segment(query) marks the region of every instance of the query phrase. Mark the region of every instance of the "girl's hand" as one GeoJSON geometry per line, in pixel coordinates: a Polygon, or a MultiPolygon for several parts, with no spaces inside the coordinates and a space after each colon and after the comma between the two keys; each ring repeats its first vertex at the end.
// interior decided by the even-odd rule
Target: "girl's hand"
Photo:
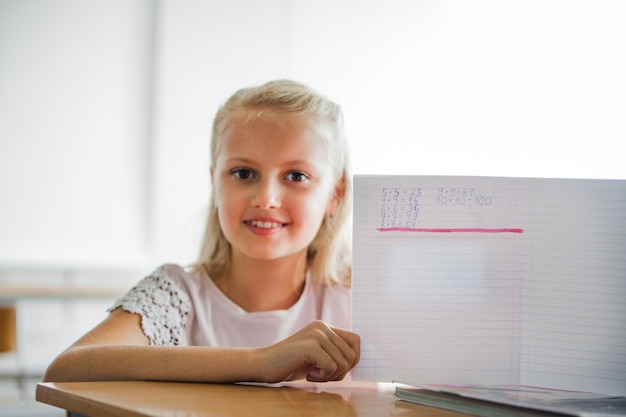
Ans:
{"type": "Polygon", "coordinates": [[[260,356],[260,368],[263,382],[276,382],[306,378],[308,381],[321,382],[342,380],[353,367],[358,363],[360,356],[360,337],[352,332],[332,327],[321,321],[314,321],[292,336],[274,345],[259,349],[260,356]]]}

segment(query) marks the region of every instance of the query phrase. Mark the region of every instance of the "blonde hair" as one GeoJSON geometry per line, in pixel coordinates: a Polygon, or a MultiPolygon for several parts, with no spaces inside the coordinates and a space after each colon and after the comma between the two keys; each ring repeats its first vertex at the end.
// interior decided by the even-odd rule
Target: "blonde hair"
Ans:
{"type": "MultiPolygon", "coordinates": [[[[311,122],[313,128],[329,151],[330,160],[336,180],[342,180],[344,184],[344,192],[333,214],[324,219],[316,236],[309,246],[307,254],[307,266],[312,278],[323,285],[351,286],[351,237],[352,179],[350,170],[349,151],[344,127],[343,116],[340,106],[302,83],[289,80],[276,80],[257,87],[244,88],[237,91],[221,106],[214,119],[210,149],[212,166],[214,166],[220,146],[220,137],[228,126],[238,123],[244,123],[254,117],[258,117],[266,111],[279,117],[298,117],[305,118],[311,122]]],[[[207,224],[199,258],[191,268],[195,270],[205,269],[211,277],[226,273],[230,267],[231,246],[223,234],[219,221],[215,198],[212,194],[209,204],[207,224]]]]}

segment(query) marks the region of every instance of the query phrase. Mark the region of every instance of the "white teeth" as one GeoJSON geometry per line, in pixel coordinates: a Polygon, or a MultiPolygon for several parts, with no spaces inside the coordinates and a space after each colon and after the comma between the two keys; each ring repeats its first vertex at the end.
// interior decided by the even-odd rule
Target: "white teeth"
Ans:
{"type": "Polygon", "coordinates": [[[270,229],[268,228],[276,228],[280,227],[280,224],[276,222],[269,222],[255,221],[251,221],[251,223],[254,227],[270,229]]]}

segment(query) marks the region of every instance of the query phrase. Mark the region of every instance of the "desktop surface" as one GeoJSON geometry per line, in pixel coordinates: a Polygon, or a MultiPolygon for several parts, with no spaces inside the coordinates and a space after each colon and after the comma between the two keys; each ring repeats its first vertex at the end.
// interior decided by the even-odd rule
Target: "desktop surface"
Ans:
{"type": "Polygon", "coordinates": [[[37,401],[89,417],[187,417],[201,417],[270,416],[274,417],[289,416],[329,417],[334,416],[376,417],[385,416],[412,416],[459,417],[463,414],[401,401],[394,396],[394,387],[388,384],[353,382],[310,383],[300,382],[270,385],[219,384],[131,381],[109,381],[105,382],[83,382],[41,383],[37,385],[36,397],[37,401]]]}

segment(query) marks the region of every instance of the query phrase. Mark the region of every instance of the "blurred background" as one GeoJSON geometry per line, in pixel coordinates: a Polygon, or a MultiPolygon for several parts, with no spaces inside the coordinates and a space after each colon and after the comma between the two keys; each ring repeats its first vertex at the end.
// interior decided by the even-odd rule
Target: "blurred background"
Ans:
{"type": "MultiPolygon", "coordinates": [[[[623,144],[626,138],[626,3],[618,0],[472,0],[263,0],[0,0],[0,290],[0,304],[16,310],[16,348],[0,354],[0,381],[12,394],[16,376],[38,377],[53,356],[106,315],[105,309],[118,294],[165,261],[187,264],[195,260],[203,226],[209,191],[208,149],[212,118],[219,105],[236,89],[278,78],[290,78],[305,82],[343,105],[356,174],[473,175],[626,179],[623,144]]],[[[20,390],[33,397],[34,384],[20,390]]]]}

